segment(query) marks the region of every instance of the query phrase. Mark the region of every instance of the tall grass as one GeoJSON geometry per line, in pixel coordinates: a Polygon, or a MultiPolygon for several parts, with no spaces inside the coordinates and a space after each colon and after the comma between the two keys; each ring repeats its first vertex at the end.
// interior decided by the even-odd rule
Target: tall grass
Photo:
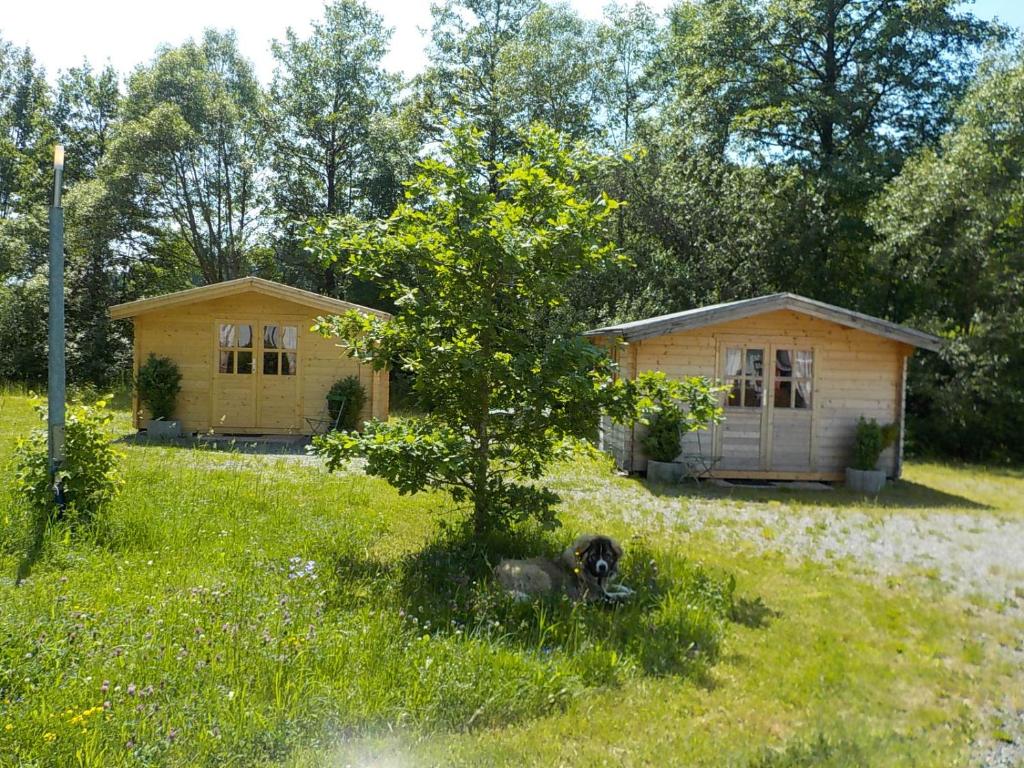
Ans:
{"type": "MultiPolygon", "coordinates": [[[[716,659],[731,599],[731,584],[676,556],[633,548],[625,570],[640,598],[620,611],[560,602],[517,604],[491,586],[488,562],[525,545],[555,552],[559,542],[528,531],[518,540],[477,542],[432,529],[432,507],[448,503],[441,496],[400,497],[382,482],[359,475],[333,476],[301,462],[197,450],[128,447],[125,490],[108,512],[81,531],[53,528],[33,577],[16,589],[5,575],[0,592],[0,765],[251,765],[281,759],[297,746],[400,727],[414,731],[470,730],[519,722],[560,710],[587,690],[644,675],[697,676],[716,659]]],[[[18,499],[6,497],[4,537],[0,544],[0,572],[12,573],[19,543],[18,499]]],[[[23,400],[3,415],[3,441],[26,425],[23,400]]]]}

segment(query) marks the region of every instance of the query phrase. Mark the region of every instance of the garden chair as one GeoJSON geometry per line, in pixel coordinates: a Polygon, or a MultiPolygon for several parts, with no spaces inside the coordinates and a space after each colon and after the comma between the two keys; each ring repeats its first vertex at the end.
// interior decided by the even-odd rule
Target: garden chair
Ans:
{"type": "Polygon", "coordinates": [[[306,418],[307,423],[314,435],[322,435],[339,429],[341,419],[345,410],[346,398],[340,398],[335,400],[329,400],[324,409],[323,416],[316,418],[306,418]],[[337,404],[338,408],[336,417],[332,418],[330,415],[330,406],[332,402],[337,404]]]}
{"type": "Polygon", "coordinates": [[[699,484],[702,479],[708,479],[715,466],[721,461],[721,456],[710,456],[703,454],[700,431],[695,434],[697,442],[697,453],[688,453],[682,454],[682,460],[684,467],[684,479],[692,479],[699,484]]]}

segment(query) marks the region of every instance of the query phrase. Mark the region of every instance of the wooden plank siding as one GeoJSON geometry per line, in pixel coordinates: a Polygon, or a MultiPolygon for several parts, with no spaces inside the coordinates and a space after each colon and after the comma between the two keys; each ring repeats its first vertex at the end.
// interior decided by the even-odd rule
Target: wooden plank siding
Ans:
{"type": "MultiPolygon", "coordinates": [[[[179,367],[183,377],[175,413],[185,432],[278,433],[309,433],[307,420],[325,417],[327,391],[336,380],[350,375],[358,376],[368,395],[360,419],[386,418],[388,410],[387,371],[375,374],[371,369],[344,355],[336,340],[324,338],[308,330],[319,313],[316,309],[256,291],[245,292],[145,312],[134,317],[136,369],[151,353],[171,358],[179,367]],[[220,322],[253,324],[254,341],[262,332],[261,326],[267,324],[292,325],[298,328],[297,371],[293,382],[282,376],[278,388],[264,387],[255,393],[257,408],[264,407],[263,422],[291,426],[262,427],[254,414],[248,426],[222,425],[224,414],[215,413],[217,382],[217,327],[220,322]]],[[[238,376],[231,386],[260,388],[255,376],[238,376]]],[[[137,408],[136,427],[149,416],[137,408]]]]}
{"type": "MultiPolygon", "coordinates": [[[[792,310],[778,310],[750,317],[634,341],[628,345],[636,360],[627,374],[633,376],[642,371],[659,370],[674,378],[696,375],[722,379],[721,351],[727,345],[764,346],[766,357],[770,348],[814,350],[811,410],[786,410],[785,423],[776,429],[772,419],[777,410],[768,407],[744,413],[738,409],[726,410],[726,421],[716,429],[700,434],[699,452],[711,459],[727,434],[734,451],[714,471],[716,476],[836,480],[851,460],[856,423],[861,416],[876,419],[880,424],[901,423],[906,358],[914,351],[912,345],[792,310]],[[757,432],[759,418],[763,418],[762,432],[757,432]]],[[[640,430],[611,432],[605,441],[621,467],[630,471],[642,471],[647,463],[639,443],[640,430]]],[[[893,476],[899,476],[902,433],[898,444],[885,450],[879,465],[893,476]]],[[[697,434],[686,436],[680,453],[684,456],[698,452],[697,434]]],[[[594,340],[608,345],[607,336],[594,340]]],[[[775,362],[766,358],[765,367],[775,362]]]]}

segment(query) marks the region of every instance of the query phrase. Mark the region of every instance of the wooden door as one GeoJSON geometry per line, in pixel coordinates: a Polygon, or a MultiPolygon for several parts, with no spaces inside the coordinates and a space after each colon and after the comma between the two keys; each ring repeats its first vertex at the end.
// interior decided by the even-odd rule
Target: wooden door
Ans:
{"type": "Polygon", "coordinates": [[[769,466],[772,471],[804,472],[813,470],[812,452],[813,414],[812,410],[814,355],[813,350],[806,345],[772,345],[769,381],[770,392],[769,405],[769,423],[771,427],[771,439],[769,449],[769,466]]]}
{"type": "Polygon", "coordinates": [[[726,342],[720,346],[720,361],[723,381],[729,388],[726,394],[724,422],[718,427],[718,445],[716,453],[720,458],[715,469],[742,472],[764,470],[767,446],[765,425],[767,412],[765,364],[769,350],[768,345],[753,342],[745,343],[726,342]]]}
{"type": "Polygon", "coordinates": [[[256,403],[255,340],[254,335],[255,321],[217,321],[214,325],[214,354],[213,367],[211,429],[228,433],[234,429],[251,429],[255,423],[256,403]]]}
{"type": "Polygon", "coordinates": [[[300,363],[298,339],[299,324],[295,321],[278,320],[261,320],[260,325],[258,365],[258,402],[257,427],[274,432],[300,431],[299,367],[300,363]]]}

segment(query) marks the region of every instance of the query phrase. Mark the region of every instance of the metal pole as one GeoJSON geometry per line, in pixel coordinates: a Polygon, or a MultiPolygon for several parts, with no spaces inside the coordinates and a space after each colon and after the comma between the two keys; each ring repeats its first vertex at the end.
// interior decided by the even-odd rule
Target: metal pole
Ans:
{"type": "MultiPolygon", "coordinates": [[[[52,482],[64,458],[65,408],[65,337],[64,304],[64,219],[61,204],[61,193],[64,158],[63,146],[56,145],[54,155],[54,185],[53,204],[49,210],[49,235],[50,241],[49,270],[48,381],[48,445],[49,467],[52,482]]],[[[62,503],[62,492],[54,482],[55,501],[58,505],[62,503]]]]}

